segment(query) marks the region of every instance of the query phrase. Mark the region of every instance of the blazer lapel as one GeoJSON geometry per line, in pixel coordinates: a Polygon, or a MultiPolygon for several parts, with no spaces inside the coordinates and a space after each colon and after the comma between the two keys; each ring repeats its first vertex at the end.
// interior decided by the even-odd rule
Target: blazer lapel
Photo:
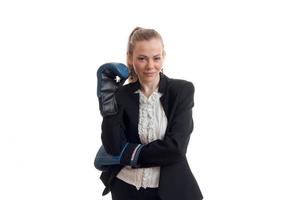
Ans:
{"type": "Polygon", "coordinates": [[[158,91],[163,94],[162,95],[160,98],[160,101],[164,110],[165,114],[167,117],[168,119],[169,117],[168,100],[167,87],[168,77],[161,73],[160,74],[160,78],[159,87],[158,91]]]}
{"type": "Polygon", "coordinates": [[[130,90],[131,94],[130,95],[130,100],[128,103],[129,106],[130,104],[129,113],[130,117],[132,121],[131,122],[133,125],[132,133],[128,135],[132,137],[131,139],[138,143],[141,143],[138,132],[139,114],[139,93],[135,92],[140,88],[140,84],[138,81],[131,84],[130,90]],[[133,129],[135,133],[136,131],[136,134],[133,134],[133,129]]]}

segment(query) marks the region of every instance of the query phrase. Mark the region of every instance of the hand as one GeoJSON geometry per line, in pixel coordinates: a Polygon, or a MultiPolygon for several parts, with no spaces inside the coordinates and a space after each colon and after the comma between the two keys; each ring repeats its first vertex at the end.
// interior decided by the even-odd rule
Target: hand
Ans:
{"type": "Polygon", "coordinates": [[[101,115],[104,116],[113,115],[117,113],[118,111],[117,103],[115,97],[115,92],[123,85],[127,78],[128,78],[129,74],[128,68],[124,64],[120,63],[107,63],[102,65],[101,65],[97,71],[98,84],[97,85],[97,93],[101,115]]]}

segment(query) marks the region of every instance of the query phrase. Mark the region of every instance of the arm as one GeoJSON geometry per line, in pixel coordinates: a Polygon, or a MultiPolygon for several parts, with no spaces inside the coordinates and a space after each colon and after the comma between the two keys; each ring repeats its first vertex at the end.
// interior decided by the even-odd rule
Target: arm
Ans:
{"type": "Polygon", "coordinates": [[[124,83],[128,76],[128,71],[127,67],[123,64],[119,63],[107,63],[101,66],[100,66],[97,72],[98,83],[97,88],[97,94],[99,102],[100,112],[103,118],[102,125],[102,132],[101,137],[103,146],[101,146],[97,153],[96,157],[94,161],[94,166],[100,170],[104,170],[108,168],[107,166],[113,165],[117,165],[122,164],[135,166],[137,162],[137,157],[132,157],[132,154],[136,155],[136,153],[143,145],[139,144],[135,144],[127,143],[124,133],[125,131],[124,126],[122,122],[123,110],[117,103],[115,96],[117,91],[124,83]],[[120,77],[120,81],[117,81],[117,76],[120,77]]]}
{"type": "Polygon", "coordinates": [[[101,65],[97,71],[97,96],[98,96],[100,112],[103,118],[102,125],[102,130],[104,129],[109,130],[107,134],[111,137],[103,137],[103,134],[101,134],[101,138],[103,144],[98,151],[96,157],[94,161],[94,165],[97,169],[102,170],[108,167],[106,165],[111,165],[118,164],[119,158],[119,154],[121,153],[126,141],[124,135],[122,131],[122,124],[118,121],[122,115],[122,110],[119,109],[115,96],[115,94],[119,88],[123,85],[129,75],[127,67],[121,63],[106,63],[101,65]],[[118,82],[117,77],[121,78],[118,82]]]}
{"type": "Polygon", "coordinates": [[[185,156],[190,136],[193,129],[192,109],[194,105],[194,87],[192,83],[188,83],[183,86],[185,87],[180,89],[181,93],[179,97],[177,97],[181,99],[178,102],[174,115],[169,123],[169,128],[167,131],[163,140],[156,140],[146,145],[142,148],[138,159],[138,163],[141,167],[156,166],[168,165],[186,158],[185,156]]]}

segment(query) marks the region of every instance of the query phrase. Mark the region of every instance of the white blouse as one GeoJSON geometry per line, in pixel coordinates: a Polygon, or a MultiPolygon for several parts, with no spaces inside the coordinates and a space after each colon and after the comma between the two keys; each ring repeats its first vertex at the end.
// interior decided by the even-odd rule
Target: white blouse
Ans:
{"type": "MultiPolygon", "coordinates": [[[[167,125],[167,118],[165,114],[162,106],[160,102],[160,97],[163,95],[156,90],[148,98],[139,90],[135,91],[139,94],[139,120],[138,127],[139,137],[142,143],[143,144],[147,144],[155,140],[164,138],[165,133],[167,125]]],[[[138,191],[141,187],[146,188],[156,188],[159,186],[160,168],[161,167],[141,168],[134,169],[130,166],[126,166],[118,173],[117,177],[127,183],[135,186],[138,191]]]]}

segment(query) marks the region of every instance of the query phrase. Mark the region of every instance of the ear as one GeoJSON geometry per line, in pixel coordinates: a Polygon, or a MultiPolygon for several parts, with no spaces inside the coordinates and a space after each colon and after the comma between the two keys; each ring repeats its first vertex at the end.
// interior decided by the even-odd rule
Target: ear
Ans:
{"type": "Polygon", "coordinates": [[[162,58],[162,63],[164,63],[166,54],[166,53],[163,49],[162,58]]]}
{"type": "Polygon", "coordinates": [[[164,59],[166,55],[166,51],[164,49],[163,51],[162,55],[163,53],[163,57],[164,59]]]}

